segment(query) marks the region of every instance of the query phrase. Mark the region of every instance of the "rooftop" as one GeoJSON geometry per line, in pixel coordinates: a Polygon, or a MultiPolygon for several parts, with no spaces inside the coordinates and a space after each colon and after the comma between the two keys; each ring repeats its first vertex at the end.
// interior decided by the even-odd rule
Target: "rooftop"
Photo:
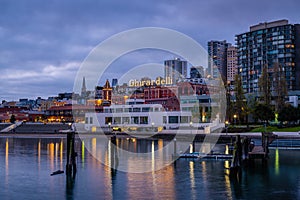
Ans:
{"type": "Polygon", "coordinates": [[[259,30],[269,28],[280,26],[286,25],[288,24],[288,20],[284,19],[280,20],[269,22],[260,23],[256,25],[250,26],[250,32],[259,30]]]}

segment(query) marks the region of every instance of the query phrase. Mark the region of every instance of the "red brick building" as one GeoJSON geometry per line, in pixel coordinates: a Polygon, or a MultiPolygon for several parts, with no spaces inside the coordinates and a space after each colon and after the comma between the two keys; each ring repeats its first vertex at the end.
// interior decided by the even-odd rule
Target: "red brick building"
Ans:
{"type": "Polygon", "coordinates": [[[85,113],[88,112],[103,112],[103,106],[97,106],[79,105],[67,105],[63,106],[54,106],[47,110],[46,114],[48,122],[73,122],[73,121],[77,122],[81,122],[85,120],[85,113]]]}

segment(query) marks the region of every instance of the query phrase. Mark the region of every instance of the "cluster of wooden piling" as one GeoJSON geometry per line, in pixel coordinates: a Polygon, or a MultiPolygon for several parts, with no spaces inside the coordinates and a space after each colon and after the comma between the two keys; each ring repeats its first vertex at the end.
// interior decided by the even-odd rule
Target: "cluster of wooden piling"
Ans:
{"type": "Polygon", "coordinates": [[[234,145],[233,156],[231,164],[230,171],[231,174],[235,174],[240,171],[241,166],[242,167],[243,163],[246,163],[255,159],[261,159],[264,161],[269,158],[269,144],[273,142],[273,141],[277,136],[275,135],[271,132],[262,132],[261,143],[261,145],[257,145],[257,146],[247,137],[241,138],[241,136],[237,134],[236,139],[234,145]]]}

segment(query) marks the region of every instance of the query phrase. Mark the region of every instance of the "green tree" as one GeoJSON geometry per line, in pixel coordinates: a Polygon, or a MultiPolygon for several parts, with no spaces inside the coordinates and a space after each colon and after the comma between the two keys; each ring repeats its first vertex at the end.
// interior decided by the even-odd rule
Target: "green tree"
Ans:
{"type": "Polygon", "coordinates": [[[295,122],[299,120],[299,113],[298,109],[288,104],[286,104],[281,110],[278,114],[278,120],[282,122],[286,121],[291,122],[295,122]]]}
{"type": "Polygon", "coordinates": [[[275,95],[275,112],[278,113],[282,110],[281,109],[285,106],[285,101],[284,99],[287,94],[287,85],[286,80],[285,73],[282,67],[279,63],[276,62],[274,65],[273,82],[273,87],[275,95]]]}
{"type": "Polygon", "coordinates": [[[262,70],[262,73],[260,77],[259,76],[258,84],[261,94],[261,95],[263,98],[264,104],[269,105],[270,105],[271,99],[271,84],[268,72],[267,66],[264,66],[262,70]]]}
{"type": "Polygon", "coordinates": [[[264,121],[268,123],[268,122],[274,118],[274,112],[270,105],[266,104],[257,104],[254,108],[253,113],[255,118],[261,121],[264,121]]]}
{"type": "Polygon", "coordinates": [[[227,101],[226,110],[226,120],[231,119],[233,117],[234,113],[234,106],[231,99],[232,99],[231,91],[230,90],[230,82],[229,82],[225,85],[226,93],[226,103],[227,101]]]}
{"type": "Polygon", "coordinates": [[[11,123],[15,123],[16,120],[15,115],[11,115],[10,121],[11,123]]]}
{"type": "Polygon", "coordinates": [[[233,114],[237,114],[239,123],[240,122],[243,121],[245,121],[245,117],[248,118],[247,116],[248,114],[247,112],[248,110],[246,102],[247,102],[246,100],[242,86],[242,80],[241,75],[237,74],[236,76],[235,74],[235,104],[234,109],[235,113],[233,114]]]}

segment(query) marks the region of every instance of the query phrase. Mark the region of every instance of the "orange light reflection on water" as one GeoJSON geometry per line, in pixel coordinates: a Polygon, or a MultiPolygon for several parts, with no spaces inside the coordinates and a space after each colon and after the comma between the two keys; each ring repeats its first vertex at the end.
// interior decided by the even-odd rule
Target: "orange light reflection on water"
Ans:
{"type": "Polygon", "coordinates": [[[48,146],[47,150],[48,148],[48,153],[50,165],[51,170],[54,170],[54,146],[55,148],[54,143],[51,143],[46,146],[48,146]]]}
{"type": "Polygon", "coordinates": [[[39,140],[38,145],[38,150],[37,148],[38,154],[38,169],[40,170],[41,156],[41,140],[39,140]]]}
{"type": "Polygon", "coordinates": [[[9,159],[8,161],[9,153],[9,147],[8,138],[6,139],[5,152],[5,162],[6,170],[6,174],[8,174],[9,164],[9,159]]]}

